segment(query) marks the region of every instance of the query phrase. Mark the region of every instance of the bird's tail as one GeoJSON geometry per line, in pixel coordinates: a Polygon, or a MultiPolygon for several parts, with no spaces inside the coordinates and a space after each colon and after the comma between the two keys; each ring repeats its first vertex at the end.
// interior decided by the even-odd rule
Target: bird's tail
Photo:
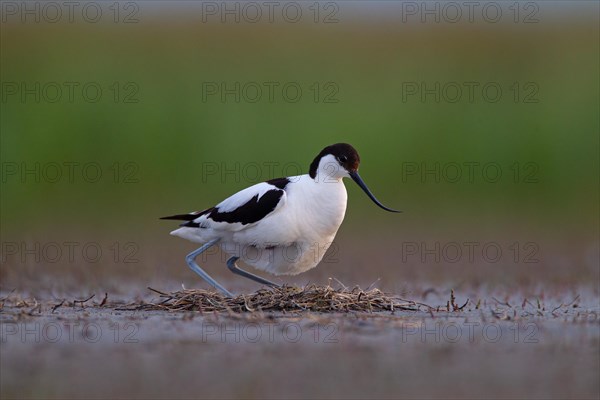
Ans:
{"type": "Polygon", "coordinates": [[[191,221],[213,210],[213,208],[211,208],[201,211],[194,212],[186,214],[181,214],[163,217],[159,218],[162,220],[176,220],[191,221]]]}

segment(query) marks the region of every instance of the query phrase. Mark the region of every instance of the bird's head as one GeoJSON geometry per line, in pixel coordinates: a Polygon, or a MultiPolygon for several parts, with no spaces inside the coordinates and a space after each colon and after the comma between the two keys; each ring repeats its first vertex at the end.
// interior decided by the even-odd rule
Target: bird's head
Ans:
{"type": "Polygon", "coordinates": [[[387,211],[394,212],[401,212],[387,207],[380,203],[371,192],[358,173],[358,169],[360,164],[360,158],[358,153],[350,144],[342,143],[338,143],[326,147],[320,152],[310,165],[309,174],[311,178],[318,182],[324,183],[337,181],[345,177],[349,177],[354,180],[375,204],[387,211]]]}

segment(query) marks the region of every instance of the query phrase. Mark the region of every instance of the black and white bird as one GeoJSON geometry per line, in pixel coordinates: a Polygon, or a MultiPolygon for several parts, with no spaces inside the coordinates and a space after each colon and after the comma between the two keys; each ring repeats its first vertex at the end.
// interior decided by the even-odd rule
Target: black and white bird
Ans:
{"type": "Polygon", "coordinates": [[[235,273],[265,285],[278,286],[274,283],[239,268],[235,263],[240,259],[259,270],[276,275],[295,275],[313,268],[320,262],[333,240],[344,218],[347,204],[347,194],[342,178],[351,177],[370,198],[373,202],[386,211],[401,212],[386,207],[378,201],[358,174],[360,159],[356,150],[350,144],[338,143],[324,148],[311,163],[308,174],[274,179],[251,186],[229,197],[215,206],[201,211],[165,217],[161,219],[186,221],[170,234],[205,245],[186,256],[186,261],[189,267],[214,287],[229,297],[234,296],[199,267],[195,260],[197,256],[215,244],[232,257],[227,262],[228,268],[235,273]]]}

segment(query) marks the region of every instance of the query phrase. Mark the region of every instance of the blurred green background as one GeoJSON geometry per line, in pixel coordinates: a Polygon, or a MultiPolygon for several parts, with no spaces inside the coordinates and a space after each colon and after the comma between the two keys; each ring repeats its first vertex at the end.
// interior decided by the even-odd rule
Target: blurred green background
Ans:
{"type": "MultiPolygon", "coordinates": [[[[450,284],[588,284],[598,280],[599,62],[598,4],[594,2],[540,3],[533,23],[522,23],[532,10],[521,9],[516,24],[508,3],[502,3],[504,18],[492,24],[475,12],[474,22],[422,21],[397,3],[336,3],[337,9],[320,2],[318,23],[314,23],[313,3],[300,3],[304,16],[299,23],[289,23],[276,12],[273,24],[264,17],[260,23],[208,15],[201,2],[162,3],[135,2],[136,8],[121,8],[117,21],[107,2],[102,6],[103,16],[98,23],[88,23],[76,12],[72,23],[64,15],[59,23],[34,23],[3,8],[1,35],[1,226],[2,242],[31,245],[70,242],[99,243],[105,255],[97,262],[88,262],[77,252],[73,261],[13,252],[3,246],[2,289],[25,288],[116,287],[125,280],[142,292],[147,285],[201,285],[182,260],[195,245],[167,236],[175,224],[157,220],[161,216],[206,208],[252,183],[304,170],[324,146],[341,141],[353,144],[362,156],[361,175],[384,204],[404,210],[402,215],[389,215],[376,208],[353,183],[348,182],[349,204],[345,223],[340,230],[334,261],[290,281],[294,283],[323,282],[332,275],[349,285],[367,285],[381,276],[380,286],[396,291],[427,282],[450,284]],[[506,254],[515,241],[523,253],[525,243],[535,243],[538,263],[525,264],[523,254],[494,263],[463,258],[455,263],[402,255],[403,244],[467,242],[498,242],[506,254]],[[233,89],[240,82],[239,103],[234,96],[206,91],[222,84],[233,89]],[[289,101],[281,89],[286,84],[302,88],[298,102],[289,101]],[[439,162],[441,177],[408,173],[416,167],[434,168],[439,162]],[[481,169],[491,162],[503,175],[493,183],[481,169]],[[482,89],[485,85],[502,88],[495,102],[482,89]],[[125,263],[126,243],[134,243],[134,263],[125,263]],[[54,163],[61,165],[62,178],[52,183],[54,163]],[[269,100],[266,82],[275,82],[273,101],[269,100]],[[103,90],[96,103],[89,100],[98,85],[103,90]],[[456,165],[461,166],[462,178],[452,182],[456,165]],[[21,176],[23,168],[34,169],[39,162],[40,170],[21,176]],[[470,179],[466,163],[477,163],[470,179]],[[322,23],[332,11],[337,22],[322,23]],[[82,167],[90,162],[94,168],[85,174],[82,167]],[[256,85],[264,90],[254,102],[256,85]],[[93,181],[98,165],[103,176],[93,181]],[[71,180],[65,162],[74,167],[71,180]],[[472,101],[466,85],[474,85],[472,101]],[[464,91],[456,102],[456,86],[464,91]],[[63,93],[55,103],[57,85],[63,93]],[[119,255],[110,250],[116,241],[119,255]],[[75,87],[70,101],[68,85],[75,87]]],[[[232,278],[215,255],[209,262],[211,272],[234,285],[252,285],[232,278]]]]}

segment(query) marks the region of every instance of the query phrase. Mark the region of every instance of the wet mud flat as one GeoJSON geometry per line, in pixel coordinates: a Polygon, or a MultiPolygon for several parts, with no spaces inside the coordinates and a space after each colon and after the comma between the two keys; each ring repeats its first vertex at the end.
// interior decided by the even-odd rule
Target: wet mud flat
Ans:
{"type": "MultiPolygon", "coordinates": [[[[97,398],[111,396],[146,398],[294,398],[303,397],[396,398],[411,397],[464,398],[532,397],[543,398],[597,398],[599,394],[600,332],[598,294],[593,291],[538,297],[512,294],[508,296],[475,293],[430,295],[418,301],[404,299],[393,309],[361,309],[364,298],[384,299],[375,293],[350,296],[350,304],[360,303],[357,309],[314,311],[305,303],[268,310],[256,308],[257,299],[265,300],[265,292],[245,295],[238,309],[215,310],[205,306],[194,310],[194,301],[216,301],[212,296],[202,298],[204,291],[166,292],[159,290],[139,299],[107,294],[78,298],[43,298],[11,292],[1,293],[1,398],[97,398]]],[[[317,288],[315,304],[339,306],[344,303],[331,303],[332,292],[319,293],[317,288]],[[319,294],[331,297],[320,299],[319,294]]]]}

